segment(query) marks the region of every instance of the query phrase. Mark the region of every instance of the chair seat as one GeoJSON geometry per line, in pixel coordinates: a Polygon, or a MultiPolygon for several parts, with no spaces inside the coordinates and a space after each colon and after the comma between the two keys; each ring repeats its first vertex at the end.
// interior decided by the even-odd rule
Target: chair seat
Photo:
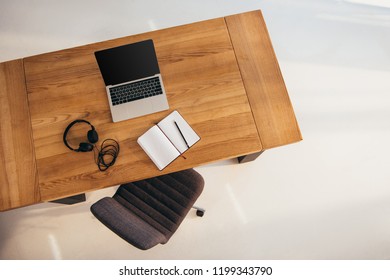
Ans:
{"type": "Polygon", "coordinates": [[[164,175],[157,177],[121,185],[115,194],[112,198],[108,197],[103,198],[91,206],[91,211],[95,216],[99,220],[116,234],[131,244],[140,249],[146,250],[160,243],[165,244],[177,229],[203,190],[204,184],[203,177],[193,169],[182,171],[164,175]]]}
{"type": "Polygon", "coordinates": [[[106,226],[125,240],[140,249],[146,250],[154,246],[159,243],[166,243],[167,241],[166,236],[142,220],[137,216],[128,210],[114,199],[110,197],[106,197],[94,204],[91,208],[92,213],[106,226]]]}

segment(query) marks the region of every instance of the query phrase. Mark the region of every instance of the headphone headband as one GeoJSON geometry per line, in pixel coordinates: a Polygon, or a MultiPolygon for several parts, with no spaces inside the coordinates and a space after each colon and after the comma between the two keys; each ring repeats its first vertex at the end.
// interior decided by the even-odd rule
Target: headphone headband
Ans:
{"type": "Polygon", "coordinates": [[[79,119],[77,119],[70,123],[66,128],[63,135],[63,141],[66,146],[71,150],[78,152],[80,151],[79,149],[75,149],[71,147],[68,143],[66,139],[68,133],[71,128],[72,127],[77,123],[85,123],[91,126],[91,130],[94,131],[95,131],[95,129],[93,125],[89,122],[85,120],[79,119]]]}

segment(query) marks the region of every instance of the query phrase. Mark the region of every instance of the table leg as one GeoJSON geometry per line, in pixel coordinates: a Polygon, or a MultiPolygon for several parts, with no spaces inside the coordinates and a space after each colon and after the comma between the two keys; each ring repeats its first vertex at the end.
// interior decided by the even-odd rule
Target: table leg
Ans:
{"type": "Polygon", "coordinates": [[[50,201],[51,202],[56,203],[65,204],[69,205],[78,203],[86,201],[86,196],[83,192],[83,194],[81,194],[64,198],[56,200],[50,201]]]}
{"type": "Polygon", "coordinates": [[[237,158],[239,163],[243,163],[250,162],[254,160],[260,156],[264,151],[264,150],[256,153],[255,153],[243,156],[241,156],[237,158]]]}

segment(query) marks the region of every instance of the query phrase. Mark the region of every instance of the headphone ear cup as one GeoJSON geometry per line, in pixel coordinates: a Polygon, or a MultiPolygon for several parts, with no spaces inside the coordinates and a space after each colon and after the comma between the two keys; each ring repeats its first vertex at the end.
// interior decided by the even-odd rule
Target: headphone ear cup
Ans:
{"type": "Polygon", "coordinates": [[[79,147],[77,151],[82,152],[88,152],[93,150],[93,145],[89,143],[83,142],[82,141],[79,145],[79,147]]]}
{"type": "Polygon", "coordinates": [[[89,130],[87,134],[87,137],[89,142],[94,144],[94,143],[98,142],[98,135],[96,131],[97,130],[91,129],[93,130],[89,130]]]}

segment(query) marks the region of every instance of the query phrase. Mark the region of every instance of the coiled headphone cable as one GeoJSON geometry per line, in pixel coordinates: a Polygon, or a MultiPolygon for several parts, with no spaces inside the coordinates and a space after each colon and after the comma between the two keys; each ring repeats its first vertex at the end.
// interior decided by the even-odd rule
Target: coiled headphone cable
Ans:
{"type": "Polygon", "coordinates": [[[120,149],[119,144],[116,140],[109,138],[104,140],[101,144],[100,151],[96,146],[95,144],[94,149],[94,155],[95,161],[100,171],[104,171],[106,170],[113,165],[114,165],[117,158],[119,154],[120,149]],[[96,151],[98,152],[97,157],[96,155],[96,151]]]}

